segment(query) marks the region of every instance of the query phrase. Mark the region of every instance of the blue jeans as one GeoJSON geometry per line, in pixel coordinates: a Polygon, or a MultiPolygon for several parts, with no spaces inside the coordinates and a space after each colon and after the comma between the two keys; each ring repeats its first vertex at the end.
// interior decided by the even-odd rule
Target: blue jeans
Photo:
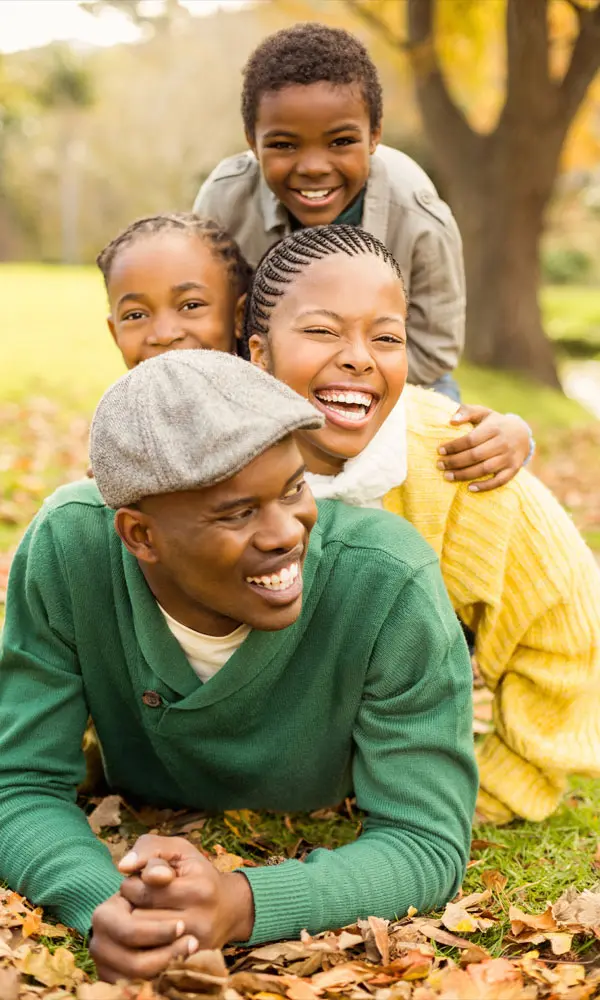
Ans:
{"type": "Polygon", "coordinates": [[[454,401],[460,404],[461,400],[460,389],[456,381],[450,373],[445,373],[428,387],[445,395],[454,401]]]}

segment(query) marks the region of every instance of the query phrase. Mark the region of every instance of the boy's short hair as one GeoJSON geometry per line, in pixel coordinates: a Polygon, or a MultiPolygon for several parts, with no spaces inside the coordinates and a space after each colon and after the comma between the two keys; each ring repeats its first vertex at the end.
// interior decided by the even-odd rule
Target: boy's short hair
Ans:
{"type": "Polygon", "coordinates": [[[344,29],[334,28],[315,22],[306,22],[276,32],[265,39],[252,54],[243,70],[242,115],[247,136],[254,138],[260,98],[269,91],[277,91],[289,85],[307,85],[320,82],[346,85],[356,83],[360,85],[369,114],[371,130],[379,129],[382,117],[382,91],[377,70],[364,45],[352,34],[344,29]]]}

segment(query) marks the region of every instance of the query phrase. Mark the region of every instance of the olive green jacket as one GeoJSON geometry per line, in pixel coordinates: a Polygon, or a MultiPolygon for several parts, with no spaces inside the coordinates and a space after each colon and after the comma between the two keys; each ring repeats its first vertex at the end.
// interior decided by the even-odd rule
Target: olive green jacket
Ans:
{"type": "MultiPolygon", "coordinates": [[[[457,365],[464,342],[465,296],[462,246],[459,231],[448,205],[440,199],[429,177],[409,156],[381,144],[371,159],[371,169],[366,191],[363,226],[385,243],[401,267],[410,301],[408,328],[409,382],[428,385],[457,365]]],[[[249,151],[222,161],[202,185],[194,205],[195,214],[214,220],[233,235],[251,265],[255,267],[264,252],[291,230],[287,212],[264,181],[256,157],[249,151]]]]}

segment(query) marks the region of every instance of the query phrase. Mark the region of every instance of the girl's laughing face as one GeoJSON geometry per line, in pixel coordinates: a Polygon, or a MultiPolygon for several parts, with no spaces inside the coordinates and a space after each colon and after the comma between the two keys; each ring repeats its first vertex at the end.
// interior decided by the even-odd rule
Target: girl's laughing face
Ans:
{"type": "Polygon", "coordinates": [[[353,257],[337,254],[313,262],[287,285],[271,313],[268,338],[254,333],[249,340],[252,361],[271,373],[307,399],[324,414],[327,424],[320,430],[298,432],[297,439],[310,472],[328,475],[338,474],[346,460],[361,453],[379,429],[400,397],[407,378],[406,333],[406,301],[400,280],[387,263],[375,255],[363,254],[353,257]]]}

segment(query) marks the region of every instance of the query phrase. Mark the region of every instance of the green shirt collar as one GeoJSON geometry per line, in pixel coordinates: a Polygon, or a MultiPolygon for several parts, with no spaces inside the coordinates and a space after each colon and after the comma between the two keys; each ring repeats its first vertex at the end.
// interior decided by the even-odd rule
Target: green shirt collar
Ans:
{"type": "MultiPolygon", "coordinates": [[[[171,632],[148,586],[135,557],[122,546],[124,573],[131,603],[134,629],[140,652],[151,671],[166,687],[184,699],[176,707],[193,709],[212,704],[228,696],[252,680],[279,651],[295,630],[302,627],[302,611],[297,622],[285,629],[270,632],[253,630],[218,673],[210,681],[210,686],[203,685],[191,667],[181,647],[171,632]]],[[[321,554],[321,533],[318,524],[312,531],[303,571],[303,609],[306,604],[321,554]]]]}

